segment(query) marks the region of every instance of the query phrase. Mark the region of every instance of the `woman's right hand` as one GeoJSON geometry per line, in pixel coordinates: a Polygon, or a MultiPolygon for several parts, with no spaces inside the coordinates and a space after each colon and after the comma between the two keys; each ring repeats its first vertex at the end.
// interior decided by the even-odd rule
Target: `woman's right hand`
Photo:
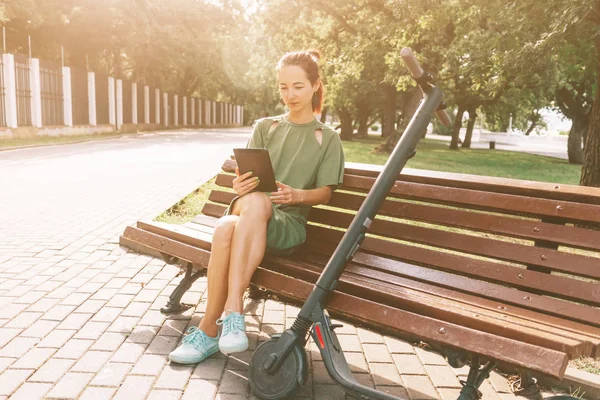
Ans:
{"type": "Polygon", "coordinates": [[[242,196],[252,191],[258,186],[259,182],[259,177],[252,177],[252,170],[244,174],[240,175],[238,168],[236,166],[235,171],[237,177],[233,181],[233,188],[235,192],[236,192],[238,196],[242,196]]]}

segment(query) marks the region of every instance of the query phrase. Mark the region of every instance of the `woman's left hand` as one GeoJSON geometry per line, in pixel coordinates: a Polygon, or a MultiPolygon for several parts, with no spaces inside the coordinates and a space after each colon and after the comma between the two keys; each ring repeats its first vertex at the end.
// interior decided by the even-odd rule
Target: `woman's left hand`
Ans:
{"type": "Polygon", "coordinates": [[[279,191],[270,193],[270,198],[274,204],[292,204],[300,202],[299,197],[299,191],[291,187],[280,182],[276,182],[279,191]]]}

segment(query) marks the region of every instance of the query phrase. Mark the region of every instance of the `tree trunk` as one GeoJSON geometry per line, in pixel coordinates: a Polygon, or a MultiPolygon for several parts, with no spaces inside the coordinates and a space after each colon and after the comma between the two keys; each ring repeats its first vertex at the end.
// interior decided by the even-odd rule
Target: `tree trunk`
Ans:
{"type": "Polygon", "coordinates": [[[343,108],[338,110],[338,114],[340,118],[341,126],[340,138],[343,140],[350,141],[352,140],[353,132],[353,126],[352,115],[347,109],[343,108]]]}
{"type": "Polygon", "coordinates": [[[358,110],[358,127],[357,138],[368,138],[369,121],[370,111],[367,105],[359,105],[358,110]]]}
{"type": "Polygon", "coordinates": [[[465,138],[464,142],[462,144],[462,148],[470,148],[471,144],[473,131],[477,116],[476,109],[474,108],[468,111],[469,117],[465,138]]]}
{"type": "Polygon", "coordinates": [[[387,138],[395,131],[396,103],[397,92],[395,86],[387,83],[383,83],[384,99],[383,113],[382,124],[382,138],[387,138]]]}
{"type": "Polygon", "coordinates": [[[583,146],[585,133],[588,128],[589,122],[588,118],[580,116],[572,119],[572,124],[568,138],[568,155],[569,163],[574,164],[583,164],[584,158],[584,150],[583,146]]]}
{"type": "Polygon", "coordinates": [[[537,121],[532,121],[531,124],[525,133],[525,136],[529,136],[532,131],[534,130],[537,125],[537,121]]]}
{"type": "MultiPolygon", "coordinates": [[[[422,92],[420,88],[417,87],[412,89],[409,95],[409,99],[404,104],[402,108],[402,114],[403,118],[391,135],[387,138],[386,142],[379,146],[376,150],[378,152],[390,153],[392,152],[418,107],[422,99],[422,92]]],[[[426,129],[424,133],[426,133],[426,129]]]]}
{"type": "MultiPolygon", "coordinates": [[[[600,187],[600,90],[597,89],[596,91],[585,144],[584,149],[584,161],[580,183],[583,186],[587,186],[600,187]]],[[[595,45],[598,57],[600,60],[600,38],[595,38],[595,45]]],[[[600,63],[598,63],[597,72],[597,77],[598,83],[596,87],[599,88],[600,80],[600,63]]]]}
{"type": "Polygon", "coordinates": [[[459,134],[462,126],[462,119],[465,111],[465,107],[461,105],[459,105],[459,106],[456,117],[454,121],[452,135],[451,143],[449,148],[454,150],[458,149],[459,134]]]}
{"type": "Polygon", "coordinates": [[[321,123],[325,123],[326,122],[327,112],[328,111],[326,107],[325,107],[323,108],[322,108],[320,120],[321,123]]]}

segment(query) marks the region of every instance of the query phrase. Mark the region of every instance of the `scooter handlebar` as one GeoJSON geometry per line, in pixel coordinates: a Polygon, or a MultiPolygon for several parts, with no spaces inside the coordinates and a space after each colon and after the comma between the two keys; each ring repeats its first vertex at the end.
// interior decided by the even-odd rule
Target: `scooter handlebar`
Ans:
{"type": "MultiPolygon", "coordinates": [[[[422,77],[424,73],[424,71],[419,64],[411,49],[406,47],[401,50],[400,54],[410,71],[413,78],[418,79],[422,77]]],[[[452,125],[452,121],[449,116],[445,110],[437,110],[436,114],[442,125],[450,127],[452,125]]]]}

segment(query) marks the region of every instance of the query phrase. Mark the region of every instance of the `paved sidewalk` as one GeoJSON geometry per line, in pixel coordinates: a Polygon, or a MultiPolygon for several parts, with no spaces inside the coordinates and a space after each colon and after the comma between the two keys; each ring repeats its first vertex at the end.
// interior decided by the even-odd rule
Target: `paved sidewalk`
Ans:
{"type": "MultiPolygon", "coordinates": [[[[214,175],[233,147],[246,143],[248,130],[229,131],[225,133],[171,132],[142,139],[128,138],[91,143],[25,150],[0,154],[0,292],[0,399],[212,399],[251,399],[246,378],[251,351],[232,357],[216,356],[197,366],[175,366],[167,363],[166,355],[177,346],[186,328],[198,322],[203,313],[206,279],[199,279],[185,296],[183,301],[199,304],[183,315],[167,318],[158,311],[179,280],[176,268],[156,259],[128,252],[118,246],[118,237],[125,227],[142,218],[154,217],[214,175]]],[[[348,325],[338,331],[352,369],[360,381],[407,399],[456,399],[460,386],[457,376],[464,376],[467,369],[453,370],[442,357],[401,341],[348,325]]],[[[247,302],[247,322],[253,350],[259,341],[291,324],[298,308],[270,300],[247,302]]],[[[319,354],[311,343],[311,376],[308,385],[297,393],[298,398],[339,399],[346,397],[326,374],[319,354]]],[[[495,374],[482,388],[486,400],[515,399],[505,378],[495,374]]]]}

